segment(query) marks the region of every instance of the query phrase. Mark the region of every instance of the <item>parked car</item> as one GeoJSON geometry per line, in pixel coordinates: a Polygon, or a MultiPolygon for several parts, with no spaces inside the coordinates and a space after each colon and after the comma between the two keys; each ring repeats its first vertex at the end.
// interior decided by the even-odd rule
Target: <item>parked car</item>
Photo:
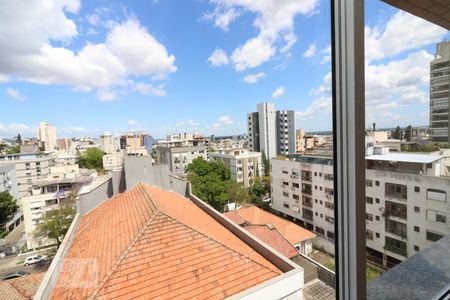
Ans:
{"type": "Polygon", "coordinates": [[[49,260],[47,256],[35,255],[26,258],[24,264],[25,266],[42,262],[49,260]]]}
{"type": "Polygon", "coordinates": [[[7,280],[16,278],[21,277],[28,275],[30,275],[30,273],[25,271],[16,271],[18,272],[9,273],[2,276],[2,280],[7,280]]]}

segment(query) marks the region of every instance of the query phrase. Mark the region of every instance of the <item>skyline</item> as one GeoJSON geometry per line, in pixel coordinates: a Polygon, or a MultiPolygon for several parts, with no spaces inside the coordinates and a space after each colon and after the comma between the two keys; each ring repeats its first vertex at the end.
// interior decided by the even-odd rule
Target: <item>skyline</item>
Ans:
{"type": "MultiPolygon", "coordinates": [[[[57,125],[58,137],[97,136],[105,132],[147,131],[158,139],[172,132],[197,132],[205,134],[229,135],[246,133],[246,113],[256,111],[257,102],[274,102],[277,109],[296,110],[296,127],[311,131],[326,131],[331,129],[330,19],[327,1],[310,0],[278,2],[274,0],[257,2],[220,0],[202,1],[139,1],[125,5],[116,1],[81,2],[68,0],[53,3],[46,8],[8,1],[9,8],[0,12],[0,100],[6,112],[0,120],[0,138],[8,138],[21,133],[22,137],[36,136],[36,127],[41,120],[57,125]]],[[[429,80],[429,62],[433,57],[436,43],[449,37],[448,31],[379,2],[366,1],[366,125],[376,122],[378,128],[428,124],[429,80]]]]}

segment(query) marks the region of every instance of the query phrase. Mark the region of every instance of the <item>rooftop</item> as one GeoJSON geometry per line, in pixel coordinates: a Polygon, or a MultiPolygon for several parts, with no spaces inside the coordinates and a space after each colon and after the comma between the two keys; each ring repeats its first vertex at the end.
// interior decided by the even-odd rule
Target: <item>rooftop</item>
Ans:
{"type": "Polygon", "coordinates": [[[442,158],[441,156],[427,154],[405,153],[389,153],[387,154],[366,156],[366,160],[371,160],[392,161],[403,162],[422,163],[424,164],[433,162],[442,158]]]}
{"type": "Polygon", "coordinates": [[[251,206],[243,207],[238,210],[232,211],[226,213],[224,215],[234,222],[239,225],[246,223],[250,225],[266,225],[270,224],[274,227],[293,245],[295,245],[306,240],[312,239],[317,236],[315,234],[299,226],[294,223],[279,217],[273,214],[263,210],[253,205],[249,205],[251,206]]]}
{"type": "Polygon", "coordinates": [[[4,281],[0,281],[0,291],[1,299],[6,300],[19,300],[23,299],[25,300],[32,299],[36,292],[43,278],[45,273],[36,273],[22,277],[14,279],[4,281]]]}
{"type": "Polygon", "coordinates": [[[282,274],[283,272],[189,200],[181,195],[140,183],[128,191],[106,201],[83,217],[65,259],[57,281],[51,295],[51,299],[71,298],[70,299],[134,297],[141,298],[194,298],[217,299],[231,296],[282,274]]]}

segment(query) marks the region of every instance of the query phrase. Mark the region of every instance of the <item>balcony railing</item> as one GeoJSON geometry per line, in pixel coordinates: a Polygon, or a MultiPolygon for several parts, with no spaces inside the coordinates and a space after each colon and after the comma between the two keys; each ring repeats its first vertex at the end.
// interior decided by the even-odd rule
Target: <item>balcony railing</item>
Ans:
{"type": "Polygon", "coordinates": [[[312,181],[312,177],[310,176],[302,176],[301,179],[305,181],[312,181]]]}
{"type": "Polygon", "coordinates": [[[302,193],[310,195],[312,195],[312,190],[308,189],[302,189],[302,193]]]}

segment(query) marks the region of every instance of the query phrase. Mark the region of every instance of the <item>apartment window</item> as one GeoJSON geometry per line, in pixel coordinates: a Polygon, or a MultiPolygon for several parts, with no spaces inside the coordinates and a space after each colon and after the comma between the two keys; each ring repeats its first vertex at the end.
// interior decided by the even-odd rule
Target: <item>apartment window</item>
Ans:
{"type": "Polygon", "coordinates": [[[366,213],[366,220],[371,221],[373,221],[373,215],[369,213],[366,213]]]}
{"type": "Polygon", "coordinates": [[[289,208],[289,204],[285,202],[283,204],[284,209],[285,208],[289,208]]]}
{"type": "Polygon", "coordinates": [[[369,230],[366,230],[366,239],[373,240],[373,231],[369,230]]]}
{"type": "Polygon", "coordinates": [[[283,175],[284,174],[288,174],[288,169],[283,167],[282,170],[283,175]]]}
{"type": "Polygon", "coordinates": [[[446,223],[446,215],[442,214],[436,213],[436,222],[446,223]]]}
{"type": "Polygon", "coordinates": [[[420,247],[416,245],[414,245],[414,249],[417,253],[418,252],[420,251],[420,247]]]}
{"type": "Polygon", "coordinates": [[[398,203],[390,201],[385,201],[385,213],[387,217],[390,216],[398,217],[399,218],[406,219],[407,217],[407,207],[406,205],[402,203],[398,203]]]}
{"type": "Polygon", "coordinates": [[[320,201],[320,205],[324,204],[322,203],[324,202],[320,201]]]}
{"type": "Polygon", "coordinates": [[[308,209],[304,208],[302,212],[303,214],[302,213],[303,218],[307,219],[312,221],[313,219],[313,215],[314,217],[313,211],[308,209]]]}
{"type": "Polygon", "coordinates": [[[297,183],[292,183],[292,186],[295,188],[299,188],[299,184],[297,183]]]}
{"type": "Polygon", "coordinates": [[[366,203],[369,204],[373,204],[373,198],[371,197],[367,197],[366,195],[366,203]]]}
{"type": "Polygon", "coordinates": [[[406,224],[392,220],[387,220],[386,225],[386,231],[390,233],[395,234],[403,238],[406,238],[407,236],[407,228],[406,224]]]}
{"type": "Polygon", "coordinates": [[[420,227],[418,226],[414,226],[414,231],[416,232],[420,232],[420,227]]]}
{"type": "Polygon", "coordinates": [[[407,256],[407,246],[406,242],[402,241],[386,236],[385,239],[385,249],[392,252],[396,253],[403,256],[407,256]]]}
{"type": "Polygon", "coordinates": [[[287,192],[283,192],[283,196],[285,197],[289,197],[289,193],[287,192]]]}
{"type": "Polygon", "coordinates": [[[366,187],[372,187],[373,185],[373,181],[371,180],[366,179],[365,183],[366,181],[366,187]]]}
{"type": "Polygon", "coordinates": [[[375,201],[378,205],[380,203],[380,199],[379,198],[375,198],[375,201]]]}
{"type": "Polygon", "coordinates": [[[414,208],[414,212],[418,212],[416,213],[420,212],[420,207],[416,206],[414,208]]]}
{"type": "Polygon", "coordinates": [[[427,230],[426,233],[426,238],[427,240],[435,242],[439,240],[443,237],[443,235],[438,233],[432,232],[427,230]]]}
{"type": "Polygon", "coordinates": [[[415,185],[414,190],[415,192],[419,193],[420,191],[420,187],[416,186],[415,185]]]}
{"type": "Polygon", "coordinates": [[[325,236],[325,232],[323,228],[316,226],[315,228],[317,229],[315,230],[317,234],[322,235],[320,236],[325,236]]]}
{"type": "Polygon", "coordinates": [[[380,186],[380,182],[379,181],[375,181],[375,185],[378,186],[380,186]]]}
{"type": "Polygon", "coordinates": [[[300,199],[299,195],[293,194],[293,199],[295,200],[299,200],[300,199]]]}
{"type": "Polygon", "coordinates": [[[330,240],[334,240],[335,239],[335,235],[334,232],[328,231],[327,232],[327,238],[332,239],[330,240]]]}
{"type": "Polygon", "coordinates": [[[375,234],[376,238],[380,238],[380,233],[376,232],[375,234]]]}
{"type": "Polygon", "coordinates": [[[318,216],[318,214],[319,213],[315,212],[315,216],[318,216]]]}
{"type": "Polygon", "coordinates": [[[332,202],[325,202],[325,207],[328,209],[334,210],[334,203],[332,202]]]}
{"type": "Polygon", "coordinates": [[[325,215],[325,220],[330,223],[333,224],[334,224],[334,217],[326,216],[325,215]]]}
{"type": "Polygon", "coordinates": [[[289,186],[289,182],[285,181],[283,181],[282,184],[283,187],[288,187],[289,186]]]}
{"type": "Polygon", "coordinates": [[[380,216],[376,215],[375,218],[376,221],[380,221],[380,216]]]}
{"type": "Polygon", "coordinates": [[[427,189],[427,199],[429,200],[433,200],[437,201],[446,202],[446,192],[444,191],[433,189],[427,189]]]}
{"type": "Polygon", "coordinates": [[[302,202],[303,206],[310,207],[311,209],[313,205],[312,201],[312,198],[304,196],[302,196],[302,202]]]}
{"type": "Polygon", "coordinates": [[[314,172],[314,176],[317,176],[317,172],[314,172]]]}
{"type": "Polygon", "coordinates": [[[406,185],[390,183],[385,183],[385,196],[390,197],[400,198],[403,199],[407,199],[407,187],[406,185]]]}

